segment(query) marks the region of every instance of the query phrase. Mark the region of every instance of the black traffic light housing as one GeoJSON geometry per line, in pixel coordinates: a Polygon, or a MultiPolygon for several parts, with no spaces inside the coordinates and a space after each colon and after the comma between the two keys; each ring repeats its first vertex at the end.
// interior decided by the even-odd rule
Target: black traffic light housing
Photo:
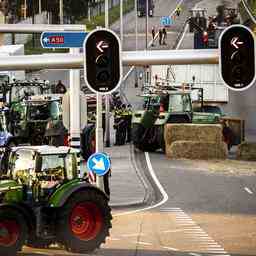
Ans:
{"type": "Polygon", "coordinates": [[[119,39],[117,35],[109,29],[102,28],[94,30],[88,34],[85,40],[84,45],[84,78],[87,85],[92,91],[104,94],[113,92],[116,88],[120,85],[122,76],[121,53],[121,44],[119,39]]]}
{"type": "Polygon", "coordinates": [[[220,49],[219,59],[220,73],[223,80],[226,85],[229,89],[237,91],[241,91],[249,88],[255,81],[255,45],[254,36],[251,30],[246,27],[242,25],[232,25],[223,31],[220,37],[219,42],[220,49]]]}

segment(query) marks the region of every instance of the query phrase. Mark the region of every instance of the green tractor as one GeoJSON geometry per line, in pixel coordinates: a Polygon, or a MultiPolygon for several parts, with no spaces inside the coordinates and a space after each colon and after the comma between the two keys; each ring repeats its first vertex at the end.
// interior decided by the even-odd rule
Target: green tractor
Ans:
{"type": "Polygon", "coordinates": [[[111,210],[108,204],[109,198],[103,191],[89,183],[86,175],[81,175],[79,169],[79,162],[78,151],[69,147],[37,146],[13,147],[8,155],[6,168],[2,169],[0,180],[0,254],[5,256],[14,255],[21,250],[24,245],[37,248],[44,248],[48,247],[52,244],[57,244],[65,247],[68,251],[76,253],[86,253],[94,250],[104,243],[111,227],[111,210]]]}
{"type": "Polygon", "coordinates": [[[193,112],[192,106],[191,91],[179,90],[172,87],[168,90],[165,89],[153,94],[143,95],[144,99],[144,109],[137,111],[133,114],[132,125],[132,138],[135,147],[143,151],[153,151],[160,149],[165,150],[164,133],[164,126],[168,123],[215,123],[219,122],[219,118],[218,114],[193,112]]]}

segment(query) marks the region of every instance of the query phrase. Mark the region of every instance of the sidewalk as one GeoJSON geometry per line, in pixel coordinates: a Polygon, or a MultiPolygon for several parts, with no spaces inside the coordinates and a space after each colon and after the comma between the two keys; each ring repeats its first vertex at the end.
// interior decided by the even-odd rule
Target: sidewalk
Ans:
{"type": "Polygon", "coordinates": [[[112,127],[113,127],[113,116],[110,119],[110,129],[111,133],[110,135],[111,147],[107,148],[104,148],[104,151],[110,155],[111,161],[111,171],[112,171],[110,179],[110,194],[111,192],[110,201],[110,205],[113,207],[125,207],[137,205],[144,203],[146,196],[146,189],[142,179],[136,167],[136,164],[133,157],[133,149],[131,144],[127,144],[122,146],[113,146],[114,143],[115,131],[112,127]]]}
{"type": "Polygon", "coordinates": [[[131,151],[132,149],[130,143],[122,146],[113,146],[104,150],[110,155],[111,159],[112,169],[111,167],[112,175],[110,181],[110,186],[111,194],[110,205],[113,207],[131,206],[141,204],[143,203],[146,196],[145,192],[145,188],[139,175],[137,172],[136,167],[134,163],[131,151]]]}

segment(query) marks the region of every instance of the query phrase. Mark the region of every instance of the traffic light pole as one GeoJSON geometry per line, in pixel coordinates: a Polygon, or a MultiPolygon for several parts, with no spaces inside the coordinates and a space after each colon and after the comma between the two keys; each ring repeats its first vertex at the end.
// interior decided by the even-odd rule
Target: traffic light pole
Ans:
{"type": "MultiPolygon", "coordinates": [[[[96,113],[96,153],[98,152],[102,152],[104,151],[103,138],[102,118],[102,96],[100,93],[96,93],[97,100],[96,113]]],[[[104,185],[103,176],[98,176],[97,174],[96,179],[96,186],[104,191],[104,185]]]]}
{"type": "MultiPolygon", "coordinates": [[[[105,129],[105,145],[106,147],[110,147],[110,108],[109,95],[105,95],[105,129]]],[[[108,28],[109,26],[109,13],[108,4],[108,0],[105,0],[105,28],[108,28]]]]}

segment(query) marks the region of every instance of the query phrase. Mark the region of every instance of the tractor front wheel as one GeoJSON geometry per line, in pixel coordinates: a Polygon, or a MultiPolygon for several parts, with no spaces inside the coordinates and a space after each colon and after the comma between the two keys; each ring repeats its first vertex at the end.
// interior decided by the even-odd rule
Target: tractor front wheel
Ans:
{"type": "Polygon", "coordinates": [[[68,250],[74,253],[85,253],[93,251],[101,245],[101,243],[104,243],[106,238],[109,234],[109,230],[111,227],[111,211],[108,205],[108,200],[101,193],[96,190],[92,189],[87,189],[86,191],[81,191],[70,198],[61,211],[60,209],[58,229],[60,242],[65,245],[68,250]]]}
{"type": "Polygon", "coordinates": [[[18,251],[20,251],[25,243],[26,238],[28,233],[28,228],[25,221],[23,216],[16,210],[11,208],[4,208],[0,209],[0,255],[8,256],[11,255],[16,255],[18,251]]]}

